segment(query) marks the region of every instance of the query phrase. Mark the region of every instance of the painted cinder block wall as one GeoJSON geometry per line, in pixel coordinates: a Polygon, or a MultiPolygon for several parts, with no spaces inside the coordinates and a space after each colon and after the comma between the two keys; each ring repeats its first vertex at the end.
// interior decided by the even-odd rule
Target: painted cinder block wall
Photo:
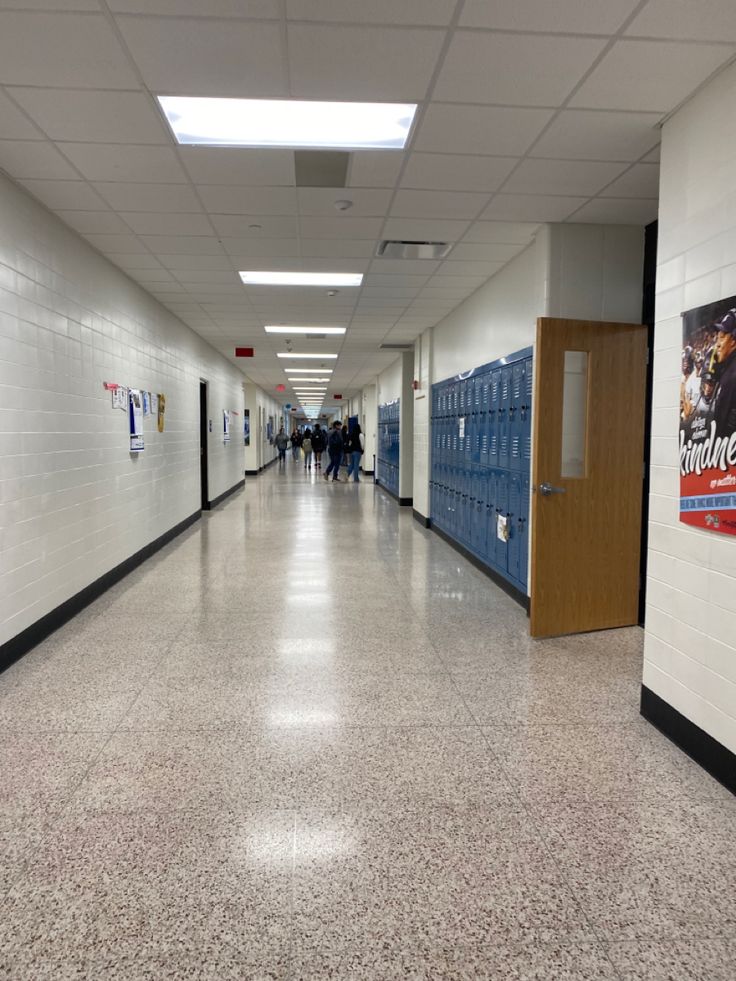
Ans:
{"type": "Polygon", "coordinates": [[[682,338],[681,311],[736,294],[736,130],[732,124],[736,93],[736,66],[722,73],[671,118],[663,128],[660,191],[653,403],[651,482],[644,685],[732,752],[736,752],[736,537],[697,530],[678,521],[679,491],[678,433],[682,338]]]}
{"type": "Polygon", "coordinates": [[[197,511],[200,506],[199,445],[199,379],[208,381],[208,413],[214,424],[209,446],[209,499],[214,499],[243,478],[244,460],[242,432],[243,376],[233,365],[18,187],[0,175],[0,644],[5,643],[108,571],[197,511]],[[158,434],[154,415],[144,419],[145,452],[131,456],[126,412],[113,408],[104,381],[166,394],[165,432],[158,434]],[[222,437],[222,412],[234,409],[232,440],[226,444],[222,437]]]}

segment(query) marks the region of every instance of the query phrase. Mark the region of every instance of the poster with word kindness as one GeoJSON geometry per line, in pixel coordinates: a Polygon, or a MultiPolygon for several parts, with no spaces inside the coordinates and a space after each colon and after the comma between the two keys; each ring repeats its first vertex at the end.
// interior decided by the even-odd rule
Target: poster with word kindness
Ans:
{"type": "Polygon", "coordinates": [[[728,298],[683,313],[683,345],[681,360],[679,444],[680,476],[680,521],[705,530],[736,535],[736,295],[728,298]]]}

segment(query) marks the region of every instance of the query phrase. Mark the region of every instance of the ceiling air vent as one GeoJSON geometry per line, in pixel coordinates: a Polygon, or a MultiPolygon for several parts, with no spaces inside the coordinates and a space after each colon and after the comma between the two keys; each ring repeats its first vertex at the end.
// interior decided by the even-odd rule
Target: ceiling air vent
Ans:
{"type": "Polygon", "coordinates": [[[446,256],[452,248],[452,243],[442,242],[396,240],[384,240],[377,246],[376,255],[384,258],[393,259],[440,259],[446,256]]]}
{"type": "Polygon", "coordinates": [[[415,344],[403,342],[405,343],[383,343],[379,345],[379,350],[413,350],[415,344]]]}

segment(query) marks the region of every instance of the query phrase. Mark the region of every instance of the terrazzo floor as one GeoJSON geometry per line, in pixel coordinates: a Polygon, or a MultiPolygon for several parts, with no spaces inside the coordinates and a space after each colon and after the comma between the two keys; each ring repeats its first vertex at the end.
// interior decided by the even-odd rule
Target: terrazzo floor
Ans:
{"type": "Polygon", "coordinates": [[[529,639],[522,609],[372,483],[328,485],[290,461],[282,473],[273,467],[171,544],[0,677],[0,977],[19,981],[217,979],[472,979],[556,981],[734,981],[736,971],[736,800],[637,715],[643,633],[635,628],[540,642],[529,639]]]}

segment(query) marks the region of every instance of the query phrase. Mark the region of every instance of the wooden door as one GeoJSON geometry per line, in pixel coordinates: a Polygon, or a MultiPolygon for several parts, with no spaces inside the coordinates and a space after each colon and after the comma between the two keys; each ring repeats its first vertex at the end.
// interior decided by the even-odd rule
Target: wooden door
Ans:
{"type": "Polygon", "coordinates": [[[640,561],[647,337],[646,328],[638,325],[539,318],[537,325],[535,373],[531,572],[531,636],[549,636],[637,624],[640,561]]]}

